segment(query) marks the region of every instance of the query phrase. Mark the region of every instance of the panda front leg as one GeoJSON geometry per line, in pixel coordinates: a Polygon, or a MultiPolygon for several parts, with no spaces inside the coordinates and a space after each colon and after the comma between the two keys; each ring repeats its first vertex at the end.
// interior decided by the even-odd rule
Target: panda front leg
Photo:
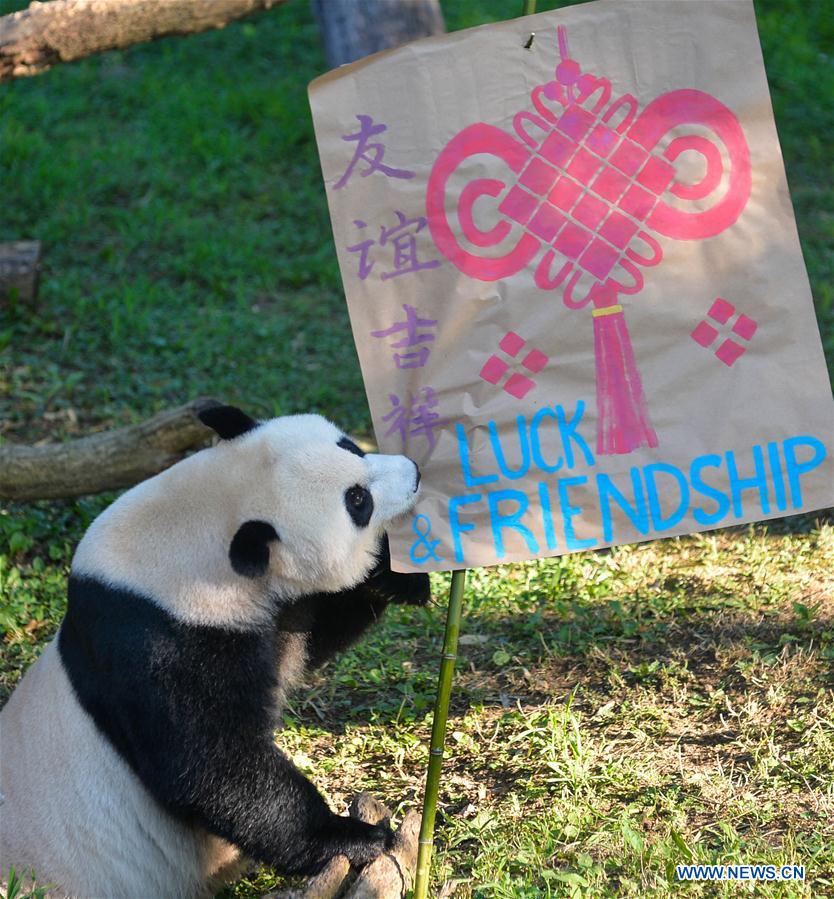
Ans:
{"type": "Polygon", "coordinates": [[[192,796],[182,796],[180,811],[191,810],[209,831],[236,845],[247,855],[274,868],[282,874],[307,875],[317,873],[333,856],[344,855],[356,866],[364,865],[392,846],[393,833],[388,827],[370,825],[352,818],[334,814],[318,791],[273,744],[263,740],[256,749],[250,747],[245,758],[228,759],[228,765],[219,766],[217,755],[213,758],[211,767],[194,780],[192,796]]]}

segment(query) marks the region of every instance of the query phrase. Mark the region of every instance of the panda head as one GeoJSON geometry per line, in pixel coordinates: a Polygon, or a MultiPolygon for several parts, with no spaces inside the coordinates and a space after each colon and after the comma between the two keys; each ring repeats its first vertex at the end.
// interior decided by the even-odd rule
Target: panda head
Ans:
{"type": "Polygon", "coordinates": [[[314,593],[334,593],[362,582],[376,566],[385,526],[414,507],[420,478],[416,464],[404,456],[366,454],[337,427],[319,415],[296,415],[258,422],[232,406],[216,406],[203,410],[198,417],[222,438],[214,445],[190,456],[123,494],[93,522],[78,547],[73,562],[73,574],[140,593],[182,620],[200,624],[236,627],[256,626],[274,613],[277,605],[314,593]]]}
{"type": "Polygon", "coordinates": [[[374,566],[384,526],[413,508],[421,479],[417,465],[405,456],[366,453],[333,424],[319,415],[298,415],[257,422],[233,406],[216,406],[200,412],[200,420],[215,431],[222,440],[212,450],[219,458],[220,465],[246,474],[236,497],[229,502],[235,513],[229,527],[228,561],[232,570],[239,578],[267,581],[279,595],[296,596],[313,591],[337,591],[359,582],[374,566]]]}

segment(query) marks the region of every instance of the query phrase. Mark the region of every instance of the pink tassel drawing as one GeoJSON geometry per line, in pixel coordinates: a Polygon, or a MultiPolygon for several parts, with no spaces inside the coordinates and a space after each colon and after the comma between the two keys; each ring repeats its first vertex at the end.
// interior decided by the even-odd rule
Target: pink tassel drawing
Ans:
{"type": "Polygon", "coordinates": [[[626,454],[641,446],[658,446],[620,299],[640,292],[644,284],[643,269],[659,265],[664,253],[655,235],[682,240],[704,239],[721,233],[737,220],[750,198],[751,180],[749,152],[742,128],[733,112],[709,94],[693,89],[674,90],[655,98],[640,113],[637,99],[627,92],[612,102],[610,80],[584,72],[569,55],[565,27],[558,26],[559,60],[553,80],[534,88],[530,96],[536,112],[520,111],[514,117],[515,136],[482,121],[468,126],[451,139],[437,157],[428,180],[426,202],[428,223],[435,245],[461,272],[477,280],[494,281],[523,270],[541,253],[533,276],[540,290],[561,290],[564,304],[573,310],[592,305],[595,349],[598,417],[597,451],[601,454],[626,454]],[[496,178],[477,177],[467,182],[451,206],[456,212],[456,229],[447,210],[449,179],[468,159],[496,156],[517,176],[510,184],[496,178]],[[674,162],[685,153],[700,155],[702,173],[695,183],[683,180],[674,162]],[[482,223],[489,200],[474,208],[482,198],[492,198],[494,224],[486,230],[475,223],[476,214],[482,223]],[[501,255],[495,255],[495,247],[507,241],[513,245],[501,255]],[[694,212],[682,207],[696,203],[694,212]]]}

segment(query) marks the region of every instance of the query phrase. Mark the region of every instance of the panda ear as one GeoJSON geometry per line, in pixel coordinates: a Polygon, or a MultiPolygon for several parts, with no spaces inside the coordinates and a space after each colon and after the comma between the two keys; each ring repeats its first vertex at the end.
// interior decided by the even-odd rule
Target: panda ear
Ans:
{"type": "Polygon", "coordinates": [[[229,550],[229,557],[233,570],[239,575],[250,578],[262,577],[267,571],[269,563],[270,553],[269,543],[280,540],[278,533],[273,526],[267,522],[256,520],[248,520],[239,527],[231,542],[229,550]]]}
{"type": "Polygon", "coordinates": [[[227,405],[219,405],[206,408],[197,413],[199,420],[208,427],[215,431],[221,439],[232,439],[250,431],[257,427],[258,422],[236,407],[227,405]]]}

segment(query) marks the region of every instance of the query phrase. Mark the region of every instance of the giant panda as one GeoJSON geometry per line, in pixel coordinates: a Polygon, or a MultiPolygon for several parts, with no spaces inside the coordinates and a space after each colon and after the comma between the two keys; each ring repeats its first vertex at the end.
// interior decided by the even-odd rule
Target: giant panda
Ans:
{"type": "Polygon", "coordinates": [[[366,454],[329,421],[313,414],[257,422],[235,407],[215,406],[199,415],[222,439],[123,494],[93,522],[77,548],[70,572],[67,611],[56,637],[19,684],[0,716],[0,871],[35,869],[39,882],[57,885],[56,895],[103,899],[192,899],[211,895],[250,858],[289,874],[312,874],[338,853],[361,866],[391,845],[391,830],[334,814],[318,791],[274,745],[273,736],[283,697],[309,667],[318,666],[357,638],[392,600],[420,604],[428,599],[428,576],[392,573],[384,535],[385,524],[412,509],[421,479],[416,464],[406,457],[366,454]]]}

